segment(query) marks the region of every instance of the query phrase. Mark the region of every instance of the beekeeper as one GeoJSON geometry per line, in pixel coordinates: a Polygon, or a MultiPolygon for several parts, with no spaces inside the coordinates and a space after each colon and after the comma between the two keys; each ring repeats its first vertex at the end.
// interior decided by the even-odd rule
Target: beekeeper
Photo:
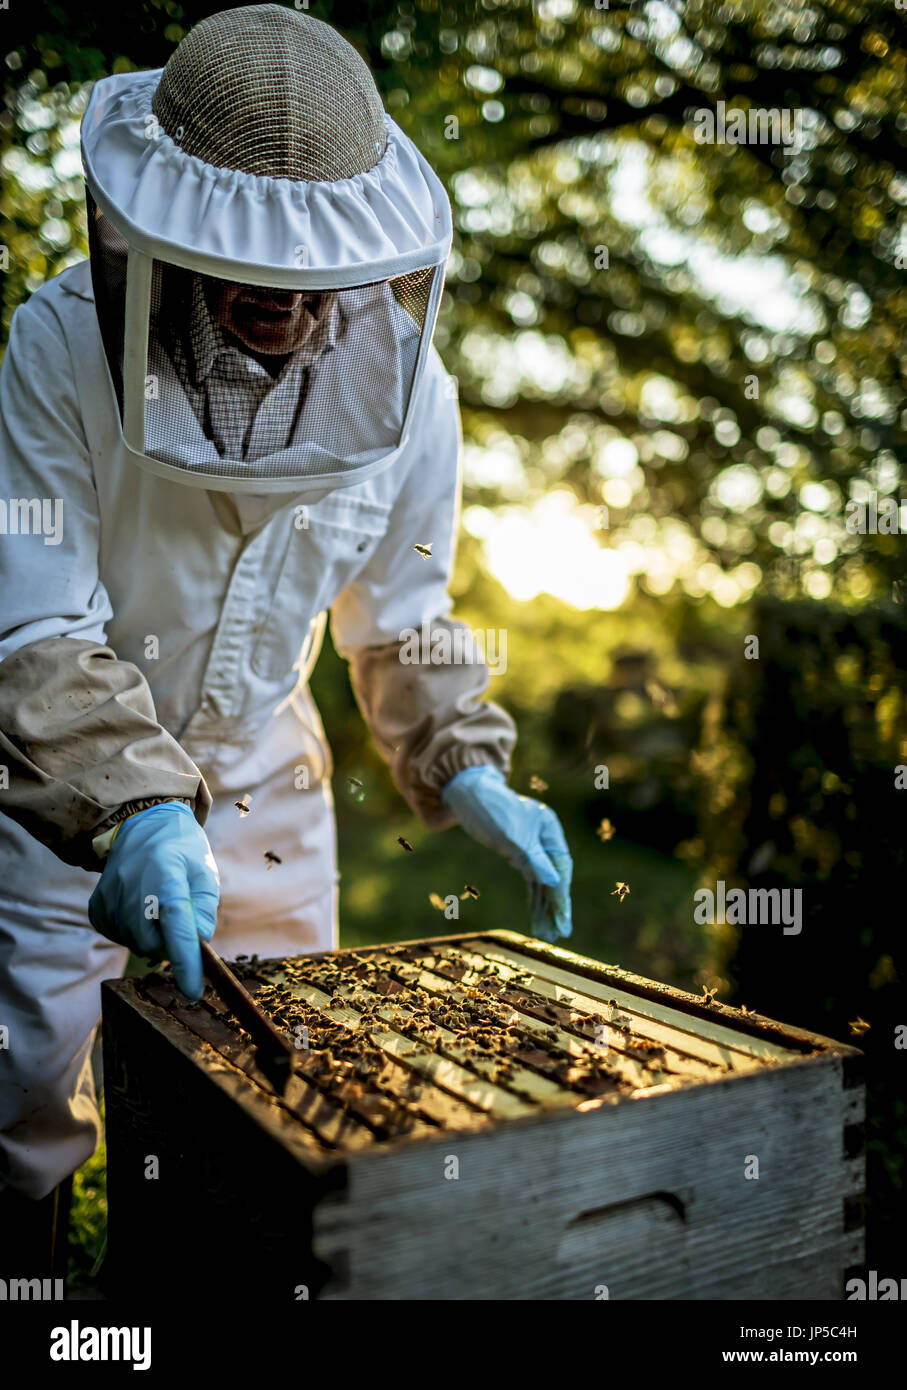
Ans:
{"type": "Polygon", "coordinates": [[[221,953],[297,954],[337,946],[337,878],[330,756],[307,684],[329,611],[336,648],[348,660],[357,700],[403,796],[428,828],[458,824],[521,871],[530,884],[531,930],[550,941],[570,932],[570,857],[555,813],[505,785],[515,728],[503,710],[482,700],[489,674],[473,645],[470,662],[401,661],[404,633],[454,631],[447,588],[458,519],[460,426],[455,395],[431,341],[451,242],[450,203],[433,169],[386,112],[366,63],[335,30],[304,13],[264,4],[211,15],[185,37],[163,70],[117,74],[96,83],[81,126],[91,257],[48,282],[17,311],[0,382],[2,490],[34,524],[0,537],[0,1022],[8,1031],[1,1057],[0,1217],[43,1212],[58,1185],[95,1150],[100,1128],[89,1063],[102,979],[121,974],[129,951],[171,961],[179,987],[193,998],[204,989],[198,940],[215,933],[221,953]],[[60,524],[53,535],[40,525],[47,502],[60,524]]]}

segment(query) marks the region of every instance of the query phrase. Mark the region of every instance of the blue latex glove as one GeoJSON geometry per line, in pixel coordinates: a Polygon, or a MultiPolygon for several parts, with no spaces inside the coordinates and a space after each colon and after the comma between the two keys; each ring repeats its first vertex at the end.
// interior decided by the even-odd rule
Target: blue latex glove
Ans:
{"type": "Polygon", "coordinates": [[[190,999],[199,999],[205,991],[199,939],[210,940],[215,930],[220,888],[217,867],[206,835],[186,803],[166,802],[148,808],[126,819],[114,840],[99,880],[89,900],[89,918],[97,932],[145,957],[170,960],[178,987],[190,999]]]}
{"type": "Polygon", "coordinates": [[[457,818],[462,828],[478,842],[502,854],[528,880],[531,932],[549,943],[568,937],[572,929],[570,893],[573,865],[562,827],[554,811],[539,801],[520,795],[509,788],[502,773],[493,765],[466,768],[452,778],[440,793],[442,802],[457,818]]]}

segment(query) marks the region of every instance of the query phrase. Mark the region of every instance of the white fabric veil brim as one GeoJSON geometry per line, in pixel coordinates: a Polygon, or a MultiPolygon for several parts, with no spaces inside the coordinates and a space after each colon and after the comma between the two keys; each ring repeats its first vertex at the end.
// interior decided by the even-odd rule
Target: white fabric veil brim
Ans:
{"type": "Polygon", "coordinates": [[[95,84],[82,123],[81,142],[85,180],[96,202],[130,246],[150,257],[225,278],[280,287],[339,288],[376,281],[445,262],[450,250],[452,231],[450,204],[442,183],[405,132],[385,113],[388,140],[383,156],[369,172],[333,182],[279,179],[215,167],[185,152],[160,127],[150,107],[162,70],[105,76],[95,84]]]}

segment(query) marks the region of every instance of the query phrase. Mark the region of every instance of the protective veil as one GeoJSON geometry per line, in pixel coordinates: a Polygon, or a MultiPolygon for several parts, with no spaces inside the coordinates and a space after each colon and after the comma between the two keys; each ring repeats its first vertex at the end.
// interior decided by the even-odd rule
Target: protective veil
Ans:
{"type": "Polygon", "coordinates": [[[214,14],[191,31],[162,71],[121,74],[97,82],[82,124],[82,151],[88,195],[91,265],[99,321],[126,449],[135,461],[157,473],[214,490],[316,494],[362,482],[391,464],[406,441],[412,405],[426,363],[451,241],[450,206],[442,184],[417,149],[384,111],[370,71],[348,42],[318,19],[274,4],[214,14]]]}

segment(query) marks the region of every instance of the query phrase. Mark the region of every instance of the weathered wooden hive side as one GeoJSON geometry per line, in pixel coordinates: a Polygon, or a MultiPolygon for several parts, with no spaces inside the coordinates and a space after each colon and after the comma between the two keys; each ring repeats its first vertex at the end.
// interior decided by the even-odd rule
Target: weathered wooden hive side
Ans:
{"type": "Polygon", "coordinates": [[[168,1187],[184,1184],[175,1206],[201,1205],[214,1218],[213,1246],[241,1212],[245,1234],[232,1248],[267,1251],[268,1280],[323,1298],[841,1298],[846,1269],[862,1260],[862,1097],[855,1049],[691,996],[510,933],[496,932],[245,965],[247,984],[278,1024],[300,1041],[299,1070],[282,1101],[258,1072],[249,1040],[215,996],[189,1007],[162,976],[104,986],[112,1245],[127,1277],[126,1245],[114,1216],[142,1199],[134,1176],[140,1153],[174,1147],[158,1111],[181,1109],[179,1153],[167,1152],[168,1187]],[[206,1195],[185,1196],[186,1169],[205,1174],[206,1195]],[[203,1115],[209,1144],[197,1132],[203,1115]]]}

